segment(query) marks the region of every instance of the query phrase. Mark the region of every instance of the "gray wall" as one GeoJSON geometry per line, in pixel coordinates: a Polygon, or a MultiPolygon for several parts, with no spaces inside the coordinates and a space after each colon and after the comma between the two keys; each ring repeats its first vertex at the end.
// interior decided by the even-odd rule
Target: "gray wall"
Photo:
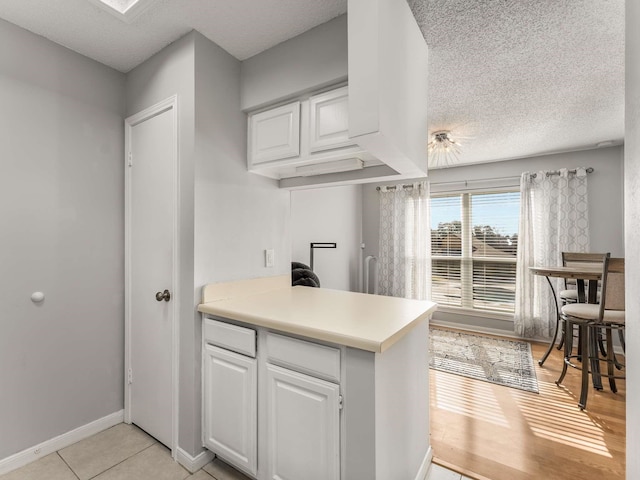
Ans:
{"type": "Polygon", "coordinates": [[[362,185],[343,186],[291,191],[292,259],[306,264],[310,263],[310,242],[336,242],[337,249],[316,249],[314,253],[314,271],[318,275],[322,288],[327,288],[352,291],[360,291],[360,248],[362,229],[362,185]]]}
{"type": "Polygon", "coordinates": [[[640,396],[640,371],[637,367],[640,363],[640,325],[637,320],[640,316],[640,230],[640,30],[636,27],[640,21],[640,2],[626,1],[626,102],[624,167],[625,175],[625,240],[626,274],[626,309],[630,320],[627,335],[627,353],[626,364],[634,366],[627,372],[626,395],[627,416],[626,477],[629,480],[640,478],[640,458],[637,453],[640,449],[640,411],[637,403],[640,396]]]}
{"type": "Polygon", "coordinates": [[[131,115],[174,94],[178,94],[179,124],[181,270],[180,275],[181,307],[179,322],[180,328],[179,446],[193,456],[201,451],[200,384],[200,316],[195,309],[201,298],[201,287],[209,283],[283,274],[290,271],[289,192],[278,189],[276,181],[246,172],[246,116],[240,109],[240,62],[197,32],[192,32],[163,50],[127,75],[127,114],[131,115]],[[276,263],[271,269],[264,266],[264,249],[274,248],[276,263]]]}
{"type": "MultiPolygon", "coordinates": [[[[522,172],[563,168],[570,168],[578,166],[592,167],[596,170],[588,176],[589,192],[591,236],[591,251],[609,251],[614,256],[624,256],[623,189],[623,147],[610,147],[606,148],[519,159],[509,161],[433,170],[429,172],[429,179],[432,183],[512,177],[519,177],[522,172]]],[[[364,185],[363,194],[363,240],[366,246],[364,255],[378,255],[379,207],[378,195],[375,188],[378,184],[364,185]]],[[[458,314],[450,314],[439,311],[432,318],[487,329],[513,331],[513,324],[511,320],[506,321],[495,316],[483,317],[458,314]]],[[[410,181],[396,182],[385,183],[410,183],[410,181]]]]}
{"type": "Polygon", "coordinates": [[[242,62],[241,95],[241,106],[244,111],[258,108],[304,92],[308,92],[346,80],[348,75],[347,16],[342,15],[250,58],[242,62]]]}
{"type": "Polygon", "coordinates": [[[123,409],[123,317],[124,313],[123,280],[123,143],[124,75],[8,23],[0,20],[0,168],[0,270],[0,459],[123,409]],[[31,303],[30,296],[34,291],[43,291],[46,297],[42,304],[31,303]]]}
{"type": "MultiPolygon", "coordinates": [[[[290,270],[291,241],[290,232],[290,193],[279,189],[276,181],[247,172],[246,152],[247,116],[240,109],[240,62],[203,36],[195,33],[196,158],[195,167],[195,285],[196,303],[200,302],[202,286],[216,282],[288,274],[290,270]],[[275,249],[275,267],[265,268],[264,249],[275,249]]],[[[181,428],[181,447],[192,453],[200,450],[200,354],[201,316],[197,313],[191,322],[185,317],[181,334],[181,353],[185,368],[181,370],[181,387],[195,397],[188,403],[184,403],[181,396],[181,420],[190,412],[193,432],[188,434],[186,425],[181,428]]]]}
{"type": "Polygon", "coordinates": [[[127,117],[137,113],[173,95],[178,95],[178,120],[179,188],[180,192],[179,207],[180,272],[178,272],[180,309],[179,316],[180,357],[179,374],[180,378],[179,405],[179,446],[186,445],[188,453],[194,453],[188,447],[193,444],[194,427],[193,408],[194,403],[193,378],[194,365],[193,344],[194,288],[194,181],[195,157],[195,33],[190,33],[167,47],[127,74],[126,85],[127,117]]]}

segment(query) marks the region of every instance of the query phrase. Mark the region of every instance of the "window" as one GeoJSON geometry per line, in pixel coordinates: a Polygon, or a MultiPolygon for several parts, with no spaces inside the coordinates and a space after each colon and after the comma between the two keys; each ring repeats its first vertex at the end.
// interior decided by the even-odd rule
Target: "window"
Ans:
{"type": "Polygon", "coordinates": [[[517,238],[520,195],[518,191],[496,192],[468,193],[437,195],[431,196],[432,288],[432,300],[442,305],[475,310],[514,313],[517,238]]]}

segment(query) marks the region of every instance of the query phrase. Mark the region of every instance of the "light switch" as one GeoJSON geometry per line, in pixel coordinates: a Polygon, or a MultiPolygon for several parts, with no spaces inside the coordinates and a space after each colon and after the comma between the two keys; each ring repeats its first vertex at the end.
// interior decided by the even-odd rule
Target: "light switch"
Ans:
{"type": "Polygon", "coordinates": [[[265,267],[273,267],[275,262],[275,253],[273,249],[266,249],[265,252],[265,267]]]}

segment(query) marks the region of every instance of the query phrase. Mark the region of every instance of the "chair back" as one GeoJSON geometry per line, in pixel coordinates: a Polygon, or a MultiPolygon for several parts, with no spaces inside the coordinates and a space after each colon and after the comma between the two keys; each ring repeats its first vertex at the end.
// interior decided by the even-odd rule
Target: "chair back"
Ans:
{"type": "MultiPolygon", "coordinates": [[[[561,252],[562,266],[573,267],[583,267],[585,266],[592,267],[598,264],[604,267],[604,259],[610,255],[609,253],[594,253],[572,252],[561,252]]],[[[575,287],[576,283],[576,279],[565,279],[565,288],[575,287]]]]}
{"type": "Polygon", "coordinates": [[[625,258],[609,258],[606,264],[606,268],[603,277],[602,287],[603,309],[608,310],[625,310],[625,258]]]}

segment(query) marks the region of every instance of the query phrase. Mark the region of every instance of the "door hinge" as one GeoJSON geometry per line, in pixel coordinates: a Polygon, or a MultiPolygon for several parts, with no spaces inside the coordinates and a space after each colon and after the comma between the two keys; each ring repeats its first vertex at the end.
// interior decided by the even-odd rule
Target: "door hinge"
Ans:
{"type": "Polygon", "coordinates": [[[128,152],[128,166],[131,167],[132,165],[132,153],[130,152],[128,152]]]}
{"type": "Polygon", "coordinates": [[[342,410],[343,408],[344,400],[342,395],[339,395],[338,398],[338,406],[339,410],[342,410]]]}
{"type": "Polygon", "coordinates": [[[128,384],[132,384],[132,370],[133,369],[129,368],[127,374],[127,382],[128,384]]]}

